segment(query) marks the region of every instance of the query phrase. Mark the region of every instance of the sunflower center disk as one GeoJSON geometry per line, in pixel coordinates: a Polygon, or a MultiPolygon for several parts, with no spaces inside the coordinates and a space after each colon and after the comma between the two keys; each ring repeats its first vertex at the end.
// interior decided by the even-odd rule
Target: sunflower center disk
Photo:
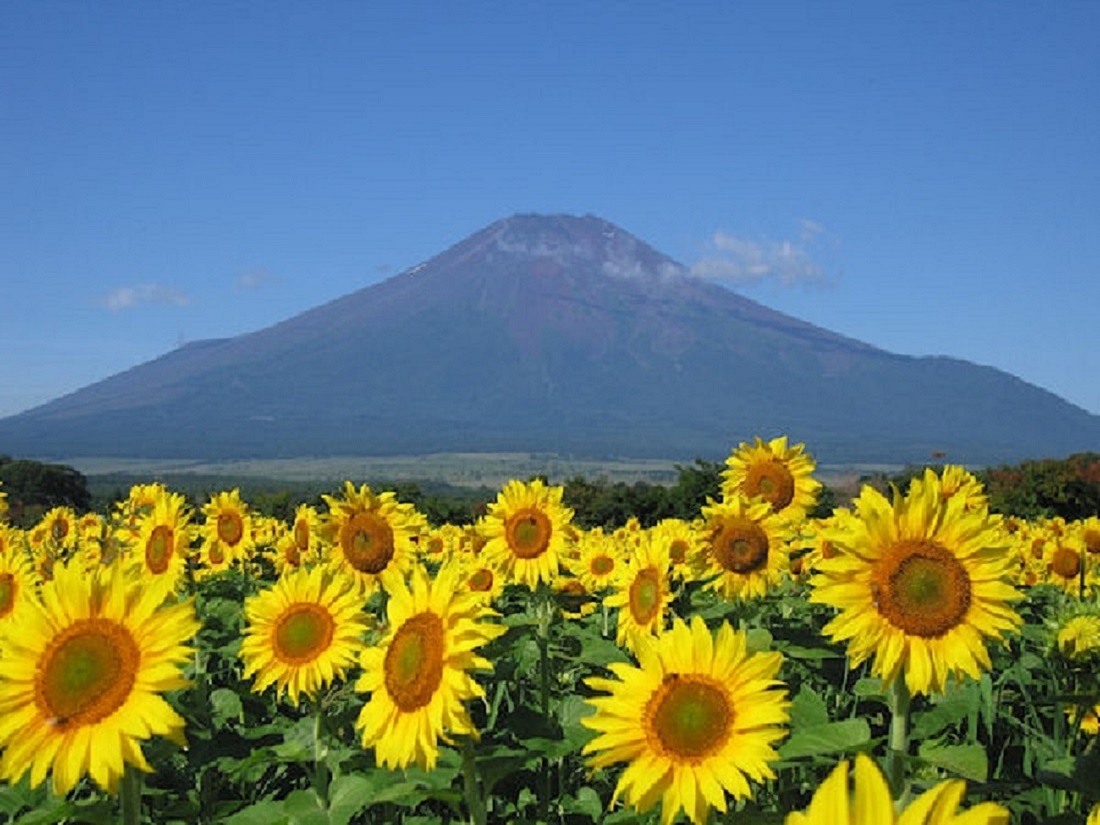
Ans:
{"type": "Polygon", "coordinates": [[[670,561],[674,564],[683,564],[686,560],[688,547],[687,542],[681,539],[676,539],[669,545],[670,561]]]}
{"type": "Polygon", "coordinates": [[[294,525],[293,535],[294,543],[299,552],[303,552],[309,549],[310,534],[310,530],[308,522],[301,520],[294,525]]]}
{"type": "Polygon", "coordinates": [[[376,575],[382,572],[393,558],[395,550],[393,529],[384,518],[372,513],[362,512],[354,515],[345,526],[341,536],[341,546],[348,563],[359,572],[376,575]]]}
{"type": "Polygon", "coordinates": [[[294,606],[279,619],[274,632],[274,650],[280,660],[290,665],[303,665],[314,660],[329,648],[334,634],[334,622],[328,611],[318,604],[303,603],[294,606]]]}
{"type": "Polygon", "coordinates": [[[658,751],[686,761],[699,761],[719,751],[728,739],[733,721],[733,712],[726,690],[715,681],[703,676],[669,674],[647,704],[645,719],[650,741],[659,745],[658,751]]]}
{"type": "Polygon", "coordinates": [[[86,619],[71,625],[54,638],[42,655],[36,677],[36,700],[42,713],[61,727],[93,724],[109,716],[121,707],[131,693],[140,661],[140,653],[130,633],[121,625],[105,619],[86,619]]]}
{"type": "Polygon", "coordinates": [[[397,631],[386,653],[383,665],[386,689],[397,707],[404,712],[412,712],[428,704],[442,681],[443,669],[443,627],[440,618],[435,613],[425,612],[408,619],[397,631]]]}
{"type": "Polygon", "coordinates": [[[233,546],[240,542],[243,536],[243,522],[239,514],[232,512],[219,514],[217,518],[217,534],[219,539],[229,545],[233,546]]]}
{"type": "Polygon", "coordinates": [[[1083,533],[1083,539],[1087,552],[1091,554],[1100,554],[1100,530],[1088,528],[1083,533]]]}
{"type": "Polygon", "coordinates": [[[661,585],[659,576],[655,568],[647,568],[640,571],[635,577],[629,589],[629,604],[631,613],[638,625],[645,625],[653,621],[659,610],[661,602],[661,585]]]}
{"type": "Polygon", "coordinates": [[[0,618],[7,616],[14,608],[17,587],[13,574],[9,573],[4,573],[0,575],[0,618]]]}
{"type": "Polygon", "coordinates": [[[146,560],[148,569],[153,573],[160,574],[166,571],[171,557],[173,545],[173,532],[167,525],[159,525],[154,528],[146,545],[146,560]]]}
{"type": "Polygon", "coordinates": [[[745,575],[767,566],[769,538],[760,524],[748,519],[732,519],[724,522],[720,527],[713,540],[715,558],[724,569],[734,573],[745,575]]]}
{"type": "Polygon", "coordinates": [[[470,590],[476,592],[487,592],[491,590],[493,583],[493,572],[487,568],[480,568],[469,577],[467,584],[470,590]]]}
{"type": "Polygon", "coordinates": [[[948,549],[936,542],[928,540],[903,540],[890,547],[872,574],[872,590],[876,595],[878,611],[896,627],[908,634],[928,638],[939,637],[956,627],[963,621],[971,602],[971,583],[965,568],[948,549]]]}
{"type": "Polygon", "coordinates": [[[595,575],[603,576],[611,573],[615,567],[615,563],[613,559],[607,556],[602,555],[593,558],[590,568],[592,573],[595,575]]]}
{"type": "Polygon", "coordinates": [[[506,539],[514,555],[524,559],[536,558],[545,552],[549,546],[552,530],[550,521],[546,514],[535,508],[525,508],[517,512],[508,519],[505,526],[506,539]]]}
{"type": "Polygon", "coordinates": [[[1052,569],[1059,576],[1066,579],[1076,578],[1080,572],[1081,564],[1081,557],[1080,553],[1073,549],[1060,546],[1053,555],[1052,562],[1052,569]]]}
{"type": "Polygon", "coordinates": [[[745,479],[741,486],[744,492],[750,497],[759,496],[766,500],[776,512],[781,511],[793,501],[795,489],[795,481],[790,471],[783,462],[773,459],[769,459],[753,463],[747,470],[745,479]]]}

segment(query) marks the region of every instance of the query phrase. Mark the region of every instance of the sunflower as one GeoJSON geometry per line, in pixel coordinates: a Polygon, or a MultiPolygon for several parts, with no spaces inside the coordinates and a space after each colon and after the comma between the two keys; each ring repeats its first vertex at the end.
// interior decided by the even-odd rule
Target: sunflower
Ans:
{"type": "Polygon", "coordinates": [[[692,580],[700,557],[704,552],[704,535],[702,529],[702,521],[695,522],[674,518],[665,518],[649,529],[649,541],[661,544],[667,544],[670,562],[670,575],[674,580],[683,581],[692,580]]]}
{"type": "Polygon", "coordinates": [[[788,523],[762,498],[749,499],[741,495],[732,495],[702,507],[704,542],[704,553],[697,558],[701,578],[710,578],[705,587],[716,591],[729,600],[760,598],[781,582],[789,570],[788,523]]]}
{"type": "Polygon", "coordinates": [[[1046,569],[1045,582],[1057,586],[1069,595],[1081,598],[1089,592],[1095,578],[1094,561],[1086,551],[1084,541],[1078,531],[1069,526],[1066,530],[1044,544],[1044,561],[1046,569]]]}
{"type": "Polygon", "coordinates": [[[811,602],[831,605],[841,611],[822,630],[835,641],[847,641],[851,668],[873,656],[872,673],[888,683],[903,673],[910,693],[942,692],[949,673],[975,678],[992,666],[982,636],[1001,639],[1004,632],[1017,628],[1022,620],[1009,604],[1021,596],[1005,579],[1012,573],[1012,558],[1003,542],[1007,538],[985,511],[968,509],[962,496],[942,498],[936,476],[914,479],[904,498],[895,488],[893,504],[871,486],[864,486],[854,503],[855,515],[845,519],[829,537],[839,554],[818,564],[819,574],[812,579],[811,602]]]}
{"type": "Polygon", "coordinates": [[[55,557],[60,557],[75,549],[79,539],[79,532],[77,526],[77,516],[71,507],[59,506],[51,509],[43,515],[38,525],[44,530],[43,537],[45,546],[54,553],[55,557]]]}
{"type": "Polygon", "coordinates": [[[21,629],[23,616],[29,603],[36,598],[36,584],[32,569],[27,556],[19,551],[5,554],[0,553],[0,634],[5,629],[21,629]]]}
{"type": "Polygon", "coordinates": [[[620,762],[629,762],[616,784],[613,801],[622,796],[640,813],[662,801],[662,824],[672,823],[681,807],[695,824],[706,822],[710,807],[726,812],[726,792],[740,799],[753,795],[747,779],[760,782],[775,776],[770,764],[779,758],[772,745],[784,736],[789,719],[785,688],[775,679],[783,660],[780,652],[747,653],[745,634],[723,622],[714,636],[697,614],[688,625],[676,618],[670,631],[638,648],[638,666],[619,662],[608,665],[615,679],[592,677],[585,680],[588,686],[607,695],[585,700],[595,711],[580,722],[598,734],[582,748],[594,770],[620,762]]]}
{"type": "Polygon", "coordinates": [[[504,485],[495,502],[489,504],[487,514],[479,523],[479,529],[487,540],[482,552],[497,561],[509,580],[527,585],[534,590],[540,582],[552,583],[558,574],[561,558],[567,554],[569,543],[567,536],[574,512],[562,504],[563,486],[546,486],[540,479],[526,483],[513,480],[504,485]]]}
{"type": "Polygon", "coordinates": [[[333,546],[329,564],[352,574],[366,595],[375,591],[383,576],[402,578],[415,563],[418,539],[427,529],[427,519],[410,504],[399,502],[393,492],[375,493],[365,484],[357,488],[347,480],[342,497],[322,496],[330,509],[323,522],[323,531],[333,546]]]}
{"type": "MultiPolygon", "coordinates": [[[[945,499],[954,496],[962,496],[966,504],[966,509],[986,509],[988,505],[988,497],[982,483],[978,478],[963,467],[958,465],[945,465],[940,474],[940,493],[945,499]]],[[[925,468],[925,475],[936,475],[935,471],[931,468],[925,468]]]]}
{"type": "Polygon", "coordinates": [[[604,606],[618,608],[616,643],[635,652],[643,641],[664,631],[667,612],[673,596],[668,572],[670,565],[668,544],[650,541],[648,534],[642,533],[639,542],[623,566],[612,591],[604,599],[604,606]]]}
{"type": "Polygon", "coordinates": [[[27,552],[27,540],[23,530],[6,523],[0,523],[0,557],[15,555],[25,555],[27,552]]]}
{"type": "Polygon", "coordinates": [[[1079,725],[1081,731],[1087,735],[1094,736],[1100,734],[1100,703],[1090,706],[1080,707],[1072,704],[1064,709],[1069,725],[1079,725]],[[1081,710],[1085,710],[1078,721],[1078,715],[1081,710]]]}
{"type": "Polygon", "coordinates": [[[158,734],[183,745],[184,720],[160,694],[188,686],[181,669],[193,656],[188,642],[200,629],[191,600],[162,607],[159,597],[117,566],[89,576],[79,565],[56,565],[54,576],[21,619],[20,633],[7,635],[0,662],[0,779],[17,783],[29,770],[31,787],[40,785],[52,767],[52,790],[59,795],[67,793],[85,773],[102,788],[113,794],[128,763],[148,772],[152,770],[141,752],[140,740],[158,734]]]}
{"type": "Polygon", "coordinates": [[[191,519],[191,513],[182,495],[174,493],[159,497],[151,509],[144,510],[139,518],[136,541],[132,548],[130,562],[134,567],[137,577],[149,584],[155,584],[165,596],[174,591],[183,577],[195,532],[191,519]]]}
{"type": "Polygon", "coordinates": [[[852,779],[854,789],[849,788],[849,762],[841,761],[815,792],[806,811],[789,813],[784,825],[817,825],[824,822],[833,825],[949,825],[955,823],[970,825],[1008,825],[1011,816],[1004,806],[990,802],[981,803],[963,813],[958,813],[958,807],[965,792],[965,782],[961,780],[946,780],[927,790],[897,814],[889,788],[881,771],[870,757],[861,753],[856,755],[852,779]]]}
{"type": "Polygon", "coordinates": [[[1100,801],[1091,808],[1085,825],[1100,825],[1100,801]]]}
{"type": "Polygon", "coordinates": [[[359,589],[348,574],[315,567],[288,570],[271,586],[246,600],[244,610],[247,622],[240,649],[245,679],[255,674],[254,692],[260,693],[275,683],[277,698],[285,692],[296,707],[301,693],[311,698],[336,678],[342,679],[347,668],[354,665],[363,647],[361,638],[368,626],[359,589]]]}
{"type": "Polygon", "coordinates": [[[458,579],[460,591],[472,593],[479,599],[488,604],[500,598],[505,588],[505,578],[495,564],[488,560],[472,553],[456,553],[449,563],[457,565],[459,573],[458,579]]]}
{"type": "Polygon", "coordinates": [[[597,593],[611,587],[616,576],[625,564],[626,560],[621,544],[610,537],[599,527],[581,532],[576,543],[577,556],[566,564],[567,568],[580,582],[587,593],[597,593]]]}
{"type": "Polygon", "coordinates": [[[241,499],[239,491],[236,487],[233,491],[216,493],[202,508],[205,521],[201,528],[200,566],[195,575],[200,578],[208,574],[226,570],[247,559],[254,548],[252,518],[248,505],[241,499]]]}
{"type": "Polygon", "coordinates": [[[364,672],[355,685],[358,691],[371,694],[356,720],[364,748],[374,747],[378,763],[391,768],[404,768],[414,761],[426,770],[432,770],[438,761],[440,739],[449,743],[451,734],[477,736],[477,731],[462,702],[485,694],[483,689],[468,672],[472,670],[491,670],[491,664],[474,651],[503,633],[505,628],[482,620],[495,615],[478,596],[461,590],[456,564],[444,564],[433,581],[420,564],[413,568],[410,587],[401,579],[395,579],[390,588],[387,609],[389,631],[376,647],[366,648],[359,659],[364,672]]]}
{"type": "Polygon", "coordinates": [[[741,495],[749,498],[760,497],[767,501],[773,511],[790,521],[798,521],[814,506],[821,484],[813,476],[816,465],[802,443],[789,447],[787,435],[765,442],[757,436],[752,444],[743,441],[726,460],[726,468],[722,473],[721,495],[726,499],[741,495]]]}

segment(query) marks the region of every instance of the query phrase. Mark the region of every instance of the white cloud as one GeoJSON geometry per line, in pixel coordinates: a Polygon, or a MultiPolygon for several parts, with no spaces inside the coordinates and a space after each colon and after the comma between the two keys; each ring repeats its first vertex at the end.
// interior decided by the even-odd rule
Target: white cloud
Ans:
{"type": "Polygon", "coordinates": [[[806,219],[800,221],[800,230],[796,240],[740,237],[723,230],[716,231],[712,236],[702,257],[691,268],[692,274],[703,279],[722,281],[741,286],[758,284],[766,281],[777,282],[783,286],[802,285],[822,286],[832,282],[823,259],[834,256],[839,245],[818,222],[806,219]]]}
{"type": "Polygon", "coordinates": [[[102,302],[110,311],[118,311],[125,310],[148,304],[166,304],[178,306],[188,306],[191,302],[190,297],[177,289],[159,284],[137,284],[139,285],[120,287],[113,290],[104,297],[102,302]]]}
{"type": "Polygon", "coordinates": [[[264,269],[256,269],[238,275],[235,281],[236,289],[247,291],[257,290],[269,286],[280,283],[280,278],[268,270],[264,269]]]}

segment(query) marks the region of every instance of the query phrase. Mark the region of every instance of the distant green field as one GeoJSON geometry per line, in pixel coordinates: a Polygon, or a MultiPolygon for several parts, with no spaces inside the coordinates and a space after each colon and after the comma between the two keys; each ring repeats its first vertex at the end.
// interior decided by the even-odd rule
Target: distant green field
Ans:
{"type": "MultiPolygon", "coordinates": [[[[168,475],[224,476],[231,478],[278,479],[296,483],[353,481],[370,482],[436,481],[459,487],[499,487],[512,478],[525,479],[541,474],[554,484],[576,477],[613,482],[667,484],[676,483],[678,466],[690,466],[692,461],[639,459],[591,460],[541,454],[517,453],[443,453],[421,456],[393,456],[377,457],[347,456],[312,458],[213,461],[74,457],[64,462],[87,476],[119,475],[152,478],[168,475]]],[[[896,465],[868,464],[844,466],[819,466],[815,475],[826,484],[843,486],[863,475],[877,472],[892,473],[902,469],[896,465]]]]}

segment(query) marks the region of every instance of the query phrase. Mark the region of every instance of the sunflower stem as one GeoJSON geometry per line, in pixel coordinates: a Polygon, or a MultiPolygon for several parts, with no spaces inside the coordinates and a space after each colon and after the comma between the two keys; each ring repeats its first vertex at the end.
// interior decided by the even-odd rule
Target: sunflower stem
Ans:
{"type": "Polygon", "coordinates": [[[120,822],[124,825],[139,825],[141,818],[141,807],[142,777],[138,771],[133,765],[127,764],[121,778],[119,788],[120,810],[120,822]]]}
{"type": "MultiPolygon", "coordinates": [[[[539,600],[536,607],[538,620],[537,629],[537,641],[539,652],[540,690],[540,708],[547,728],[550,724],[550,677],[549,644],[550,630],[554,604],[552,596],[548,588],[542,587],[539,600]]],[[[540,765],[540,784],[538,796],[540,821],[548,823],[550,788],[549,760],[544,757],[540,765]]]]}
{"type": "Polygon", "coordinates": [[[891,715],[887,757],[887,775],[893,797],[899,809],[907,804],[910,793],[910,786],[907,776],[906,761],[909,748],[909,723],[911,696],[903,674],[899,674],[892,682],[888,696],[891,715]]]}
{"type": "Polygon", "coordinates": [[[487,811],[477,771],[474,752],[469,737],[463,739],[462,752],[462,769],[464,784],[464,794],[469,812],[471,825],[485,825],[487,821],[487,811]]]}
{"type": "Polygon", "coordinates": [[[317,699],[314,703],[313,735],[314,743],[314,765],[313,778],[315,791],[324,808],[328,808],[328,798],[329,774],[326,760],[327,750],[323,742],[323,722],[324,714],[321,700],[317,699]]]}

